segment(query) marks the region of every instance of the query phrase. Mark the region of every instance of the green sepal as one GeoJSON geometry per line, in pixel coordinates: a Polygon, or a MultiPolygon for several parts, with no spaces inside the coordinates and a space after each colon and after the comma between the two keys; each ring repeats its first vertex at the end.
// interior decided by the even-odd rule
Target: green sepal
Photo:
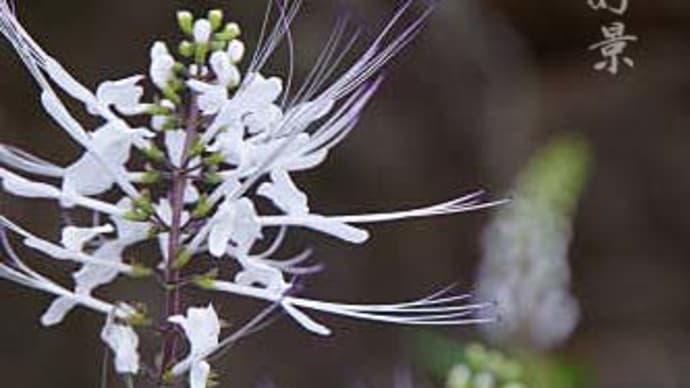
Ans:
{"type": "Polygon", "coordinates": [[[150,215],[137,210],[132,210],[124,213],[123,218],[128,221],[135,222],[145,222],[149,220],[150,215]]]}
{"type": "Polygon", "coordinates": [[[192,284],[204,290],[208,290],[212,289],[216,280],[219,275],[219,271],[217,268],[210,271],[205,274],[196,276],[192,280],[192,284]]]}
{"type": "Polygon", "coordinates": [[[205,144],[201,141],[198,139],[196,139],[193,144],[190,150],[190,157],[193,158],[199,156],[203,154],[205,150],[205,144]]]}
{"type": "Polygon", "coordinates": [[[223,182],[223,179],[221,175],[215,172],[209,172],[205,174],[204,175],[204,181],[206,184],[213,185],[217,185],[223,182]]]}
{"type": "Polygon", "coordinates": [[[130,274],[129,275],[133,278],[145,278],[149,277],[154,274],[153,270],[141,264],[135,264],[133,265],[132,266],[132,270],[130,274]]]}
{"type": "Polygon", "coordinates": [[[146,327],[151,325],[152,321],[146,314],[138,311],[130,315],[126,320],[127,324],[133,327],[146,327]]]}
{"type": "Polygon", "coordinates": [[[140,150],[146,158],[152,161],[159,162],[164,162],[166,158],[165,153],[159,149],[159,148],[154,145],[148,146],[150,147],[140,149],[140,150]]]}
{"type": "Polygon", "coordinates": [[[210,155],[203,160],[203,164],[210,167],[217,166],[224,162],[224,157],[221,152],[217,152],[210,155]]]}
{"type": "Polygon", "coordinates": [[[146,185],[150,185],[155,184],[159,182],[161,178],[161,174],[157,171],[147,171],[145,172],[144,172],[139,181],[139,183],[146,185]]]}
{"type": "Polygon", "coordinates": [[[207,195],[201,195],[192,213],[192,218],[199,219],[205,218],[211,211],[213,207],[208,201],[207,195]]]}

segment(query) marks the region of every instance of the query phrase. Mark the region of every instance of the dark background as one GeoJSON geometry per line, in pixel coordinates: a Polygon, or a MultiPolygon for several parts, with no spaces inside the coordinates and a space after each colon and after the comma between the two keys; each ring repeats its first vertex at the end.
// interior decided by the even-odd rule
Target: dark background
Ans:
{"type": "MultiPolygon", "coordinates": [[[[690,2],[678,0],[630,0],[630,9],[622,18],[630,32],[641,39],[626,51],[637,62],[634,69],[624,68],[617,77],[591,69],[599,56],[586,48],[601,39],[600,25],[616,19],[611,13],[591,11],[585,0],[564,1],[510,0],[444,0],[421,36],[390,65],[387,80],[355,132],[320,169],[301,175],[300,182],[309,191],[313,209],[334,213],[394,209],[440,201],[480,186],[499,196],[509,191],[515,175],[534,151],[556,133],[573,130],[589,138],[595,154],[592,180],[580,204],[571,256],[574,290],[583,307],[583,319],[570,341],[556,353],[589,365],[597,375],[597,387],[687,387],[689,378],[690,258],[690,171],[690,2]]],[[[479,257],[479,235],[491,216],[489,211],[454,217],[375,226],[370,244],[356,248],[313,235],[299,236],[300,242],[313,244],[318,258],[329,264],[326,272],[310,280],[305,294],[329,300],[378,301],[408,299],[457,280],[470,289],[479,257]]],[[[263,1],[17,0],[20,18],[39,43],[89,86],[148,69],[148,46],[154,39],[175,37],[174,11],[181,6],[200,10],[220,6],[243,25],[249,46],[256,37],[264,7],[263,1]]],[[[245,341],[217,366],[225,386],[244,387],[271,378],[279,387],[391,387],[396,370],[410,366],[411,357],[404,344],[410,330],[325,317],[336,333],[330,340],[312,337],[286,319],[245,341]]],[[[37,321],[49,298],[2,282],[0,326],[0,374],[6,387],[96,387],[103,350],[98,337],[102,318],[80,310],[57,328],[43,329],[37,321]]],[[[42,113],[31,80],[6,44],[0,50],[0,140],[67,164],[79,151],[42,113]]],[[[299,71],[305,72],[331,27],[338,8],[335,1],[309,0],[295,24],[299,71]]],[[[58,225],[52,205],[2,198],[2,210],[49,237],[56,233],[58,225]]],[[[351,1],[349,5],[368,25],[378,26],[396,5],[392,1],[351,1]]],[[[245,306],[234,299],[220,303],[226,320],[238,323],[260,305],[245,306]]],[[[439,331],[458,338],[478,338],[474,330],[464,328],[439,331]]],[[[123,282],[106,294],[118,295],[131,284],[123,282]]]]}

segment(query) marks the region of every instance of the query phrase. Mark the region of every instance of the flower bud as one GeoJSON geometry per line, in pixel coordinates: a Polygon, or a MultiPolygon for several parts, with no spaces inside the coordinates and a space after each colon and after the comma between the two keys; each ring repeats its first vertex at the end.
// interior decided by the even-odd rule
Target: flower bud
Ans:
{"type": "Polygon", "coordinates": [[[211,10],[209,11],[207,16],[211,26],[212,30],[214,31],[218,30],[221,26],[223,21],[223,14],[222,10],[218,9],[214,9],[216,10],[211,10]]]}
{"type": "Polygon", "coordinates": [[[241,35],[241,29],[239,24],[233,22],[226,24],[225,29],[221,32],[217,33],[216,36],[219,39],[229,41],[233,40],[237,38],[241,35]]]}
{"type": "Polygon", "coordinates": [[[232,63],[236,64],[242,61],[245,54],[246,49],[244,43],[241,41],[236,39],[232,40],[228,46],[227,51],[229,57],[232,63]]]}
{"type": "Polygon", "coordinates": [[[194,53],[194,47],[192,43],[188,41],[183,41],[178,45],[178,50],[179,54],[186,58],[187,58],[191,57],[194,53]]]}
{"type": "Polygon", "coordinates": [[[210,41],[212,30],[211,24],[208,20],[204,19],[199,19],[194,23],[193,30],[194,41],[197,43],[207,43],[210,41]]]}
{"type": "Polygon", "coordinates": [[[188,35],[192,35],[193,31],[193,20],[194,18],[191,12],[187,11],[177,11],[177,17],[178,25],[182,32],[188,35]]]}

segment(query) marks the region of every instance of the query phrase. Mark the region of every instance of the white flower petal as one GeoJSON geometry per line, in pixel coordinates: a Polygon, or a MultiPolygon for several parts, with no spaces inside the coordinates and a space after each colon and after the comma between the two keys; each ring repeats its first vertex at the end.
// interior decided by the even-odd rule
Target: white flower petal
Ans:
{"type": "Polygon", "coordinates": [[[149,76],[151,80],[158,88],[163,89],[167,87],[169,81],[172,77],[175,63],[175,59],[170,54],[164,42],[155,42],[151,49],[151,62],[149,72],[149,76]]]}
{"type": "Polygon", "coordinates": [[[165,143],[169,159],[173,166],[178,167],[182,167],[185,144],[187,136],[185,130],[172,130],[165,132],[165,143]]]}
{"type": "Polygon", "coordinates": [[[60,198],[61,194],[61,191],[50,185],[42,183],[34,182],[13,173],[7,170],[0,168],[0,180],[2,183],[3,190],[9,193],[20,197],[33,198],[60,198]]]}
{"type": "Polygon", "coordinates": [[[190,382],[190,388],[206,388],[208,382],[211,369],[209,364],[203,360],[192,365],[189,376],[190,382]]]}
{"type": "Polygon", "coordinates": [[[69,312],[75,307],[77,306],[77,302],[74,299],[65,297],[57,297],[51,304],[41,317],[41,324],[47,327],[54,326],[61,323],[69,312]]]}
{"type": "Polygon", "coordinates": [[[106,323],[101,332],[101,338],[110,348],[115,354],[115,368],[118,374],[137,374],[139,371],[139,356],[138,351],[139,339],[137,334],[131,327],[116,323],[113,318],[108,318],[106,323]]]}
{"type": "Polygon", "coordinates": [[[283,303],[282,305],[286,312],[293,318],[303,327],[309,331],[316,334],[323,336],[327,336],[331,335],[331,330],[327,327],[317,322],[312,319],[307,315],[295,307],[288,303],[283,303]]]}
{"type": "Polygon", "coordinates": [[[239,85],[241,76],[240,72],[232,62],[228,54],[221,51],[216,51],[210,56],[209,63],[211,68],[217,77],[219,86],[226,87],[234,87],[239,85]]]}
{"type": "Polygon", "coordinates": [[[75,251],[82,251],[85,243],[100,235],[114,232],[114,228],[110,225],[105,225],[97,227],[83,228],[71,226],[63,227],[62,233],[61,244],[67,249],[75,251]]]}
{"type": "Polygon", "coordinates": [[[251,248],[254,242],[261,237],[261,229],[256,211],[252,202],[248,198],[243,198],[239,200],[226,200],[219,208],[210,221],[212,225],[209,237],[209,250],[211,254],[217,257],[223,256],[227,250],[228,243],[232,241],[239,252],[248,252],[251,248]]]}
{"type": "Polygon", "coordinates": [[[204,308],[192,307],[187,309],[186,316],[178,315],[169,317],[167,321],[181,326],[190,344],[190,352],[187,358],[196,363],[200,362],[216,349],[218,345],[221,328],[219,319],[215,310],[211,304],[204,308]]]}
{"type": "Polygon", "coordinates": [[[143,78],[144,76],[136,75],[117,81],[106,81],[100,84],[97,90],[96,94],[98,102],[106,106],[113,105],[121,113],[125,115],[133,115],[142,113],[146,106],[139,103],[144,93],[143,87],[137,85],[143,78]]]}
{"type": "Polygon", "coordinates": [[[257,193],[269,199],[279,208],[289,214],[293,215],[309,213],[308,200],[306,194],[299,189],[292,180],[288,173],[282,170],[275,170],[270,173],[272,183],[264,183],[259,186],[257,193]]]}
{"type": "Polygon", "coordinates": [[[211,115],[219,112],[222,108],[228,98],[228,93],[227,88],[221,85],[214,85],[196,80],[189,80],[186,85],[192,90],[198,93],[198,106],[205,115],[211,115]]]}

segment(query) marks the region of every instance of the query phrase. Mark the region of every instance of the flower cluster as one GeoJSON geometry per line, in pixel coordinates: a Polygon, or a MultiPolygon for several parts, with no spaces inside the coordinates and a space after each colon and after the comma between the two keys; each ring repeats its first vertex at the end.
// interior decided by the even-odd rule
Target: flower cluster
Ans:
{"type": "MultiPolygon", "coordinates": [[[[92,225],[65,225],[59,243],[36,235],[1,214],[0,225],[6,260],[0,264],[0,277],[57,296],[40,320],[45,325],[59,324],[75,306],[87,307],[106,316],[101,338],[114,352],[117,373],[136,375],[142,370],[137,332],[154,322],[163,335],[160,361],[153,369],[164,383],[189,373],[191,387],[205,387],[211,372],[207,359],[241,336],[238,332],[221,340],[221,323],[213,306],[185,306],[182,292],[189,287],[259,299],[282,311],[311,333],[328,336],[330,329],[308,316],[306,309],[359,319],[410,325],[454,325],[483,322],[476,314],[485,304],[468,304],[466,295],[450,295],[448,289],[417,301],[379,305],[352,305],[301,298],[294,295],[295,277],[316,272],[320,266],[308,263],[310,251],[288,259],[280,258],[280,248],[290,229],[305,228],[354,244],[364,243],[370,235],[361,225],[411,218],[460,213],[498,204],[482,202],[477,192],[441,204],[404,211],[358,215],[328,215],[310,208],[307,194],[292,180],[295,173],[316,167],[351,132],[381,81],[380,69],[419,32],[432,7],[428,5],[417,15],[412,0],[404,3],[383,30],[347,69],[341,70],[341,64],[363,36],[344,19],[339,21],[311,72],[298,91],[292,90],[292,71],[286,79],[264,74],[264,66],[283,40],[293,53],[290,26],[302,3],[270,4],[258,46],[249,59],[238,23],[226,23],[222,12],[214,9],[201,19],[183,10],[176,15],[184,38],[174,50],[163,41],[151,45],[149,73],[100,83],[93,92],[78,81],[36,43],[18,21],[7,0],[0,0],[0,29],[40,87],[42,108],[83,150],[82,156],[67,166],[59,166],[10,145],[0,145],[0,183],[3,192],[20,197],[55,201],[64,213],[83,208],[98,215],[92,225]],[[153,320],[139,303],[104,302],[92,293],[120,276],[158,279],[166,294],[163,316],[153,320]],[[12,247],[17,241],[50,259],[80,263],[82,267],[73,274],[74,288],[65,287],[28,267],[12,247]],[[151,239],[160,244],[161,261],[155,265],[123,258],[124,249],[151,239]],[[56,89],[77,101],[101,123],[94,129],[87,129],[72,116],[56,89]],[[219,279],[218,272],[195,273],[193,263],[204,262],[230,269],[234,260],[241,268],[230,278],[219,279]],[[189,344],[188,356],[182,357],[177,344],[183,333],[189,344]],[[145,99],[144,85],[150,86],[151,98],[145,99]],[[130,122],[149,123],[137,127],[130,122]]],[[[251,321],[244,334],[263,321],[264,314],[251,321]]]]}
{"type": "Polygon", "coordinates": [[[511,206],[501,210],[486,230],[483,241],[484,255],[480,268],[477,295],[497,301],[502,319],[498,324],[483,327],[487,334],[498,343],[543,350],[559,345],[568,338],[577,325],[580,312],[578,303],[570,289],[570,269],[568,261],[568,250],[572,237],[572,221],[578,200],[585,185],[588,173],[589,151],[586,142],[576,136],[561,136],[538,152],[518,179],[515,197],[511,206]]]}

